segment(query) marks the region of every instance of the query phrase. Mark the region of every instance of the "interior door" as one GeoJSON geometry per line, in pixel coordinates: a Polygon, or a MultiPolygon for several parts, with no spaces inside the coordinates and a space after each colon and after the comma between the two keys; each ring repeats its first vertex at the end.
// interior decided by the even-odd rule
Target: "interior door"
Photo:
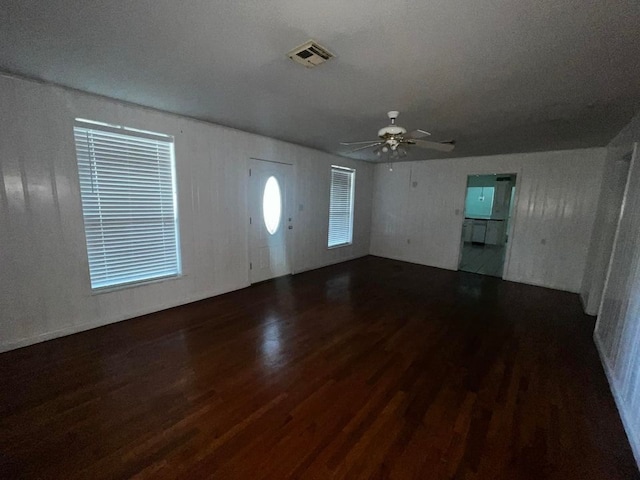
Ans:
{"type": "Polygon", "coordinates": [[[250,233],[249,238],[250,282],[255,283],[291,273],[288,237],[293,227],[290,209],[291,197],[290,181],[291,177],[291,165],[252,159],[249,164],[249,180],[248,193],[250,233]]]}

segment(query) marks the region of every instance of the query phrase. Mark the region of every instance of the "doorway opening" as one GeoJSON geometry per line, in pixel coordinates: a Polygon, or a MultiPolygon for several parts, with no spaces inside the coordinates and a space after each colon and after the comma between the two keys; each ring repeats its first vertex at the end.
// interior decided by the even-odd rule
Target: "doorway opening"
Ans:
{"type": "Polygon", "coordinates": [[[461,242],[459,270],[502,278],[512,218],[516,184],[516,174],[509,173],[505,174],[468,175],[465,199],[465,208],[461,242]]]}

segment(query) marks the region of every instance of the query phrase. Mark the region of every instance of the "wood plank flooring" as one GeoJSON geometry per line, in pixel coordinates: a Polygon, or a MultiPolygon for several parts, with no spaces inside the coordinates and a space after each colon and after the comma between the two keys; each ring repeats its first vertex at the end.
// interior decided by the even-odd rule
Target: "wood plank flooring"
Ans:
{"type": "Polygon", "coordinates": [[[593,319],[582,314],[577,295],[507,282],[494,278],[441,270],[373,257],[366,258],[257,285],[244,290],[0,355],[0,478],[90,479],[143,478],[228,479],[505,479],[640,479],[592,340],[593,319]]]}

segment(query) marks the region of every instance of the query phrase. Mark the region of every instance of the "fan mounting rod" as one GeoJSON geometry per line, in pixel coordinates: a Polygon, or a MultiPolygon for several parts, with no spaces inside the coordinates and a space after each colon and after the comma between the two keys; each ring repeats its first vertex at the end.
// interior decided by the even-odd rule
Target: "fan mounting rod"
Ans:
{"type": "Polygon", "coordinates": [[[399,126],[397,126],[395,122],[397,117],[399,116],[399,111],[389,111],[387,114],[391,124],[379,130],[378,135],[381,138],[387,140],[391,137],[403,135],[407,132],[405,129],[399,126]]]}

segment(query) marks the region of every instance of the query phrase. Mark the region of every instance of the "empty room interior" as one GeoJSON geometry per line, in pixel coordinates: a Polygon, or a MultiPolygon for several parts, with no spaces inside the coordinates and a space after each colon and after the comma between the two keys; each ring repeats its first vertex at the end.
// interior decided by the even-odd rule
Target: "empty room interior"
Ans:
{"type": "Polygon", "coordinates": [[[598,1],[395,0],[230,2],[211,0],[106,2],[5,0],[0,7],[0,479],[454,479],[459,480],[640,479],[640,5],[636,0],[598,1]]]}

